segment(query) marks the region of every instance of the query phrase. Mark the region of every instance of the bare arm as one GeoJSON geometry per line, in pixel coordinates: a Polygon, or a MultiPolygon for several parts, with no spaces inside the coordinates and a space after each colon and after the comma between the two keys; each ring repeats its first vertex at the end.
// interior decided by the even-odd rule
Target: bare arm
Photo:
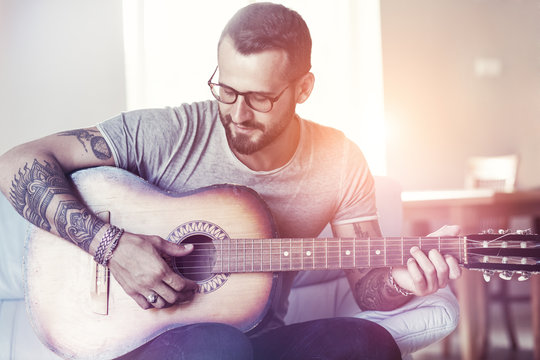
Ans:
{"type": "MultiPolygon", "coordinates": [[[[411,257],[405,266],[392,268],[392,275],[395,284],[405,292],[409,292],[418,296],[424,296],[430,294],[447,285],[449,279],[454,279],[460,276],[460,270],[456,259],[450,256],[444,256],[434,249],[427,255],[417,248],[411,248],[411,257]]],[[[384,268],[364,268],[346,271],[350,286],[358,306],[363,310],[391,310],[402,306],[413,297],[401,294],[390,281],[390,268],[384,268]]],[[[333,228],[334,233],[341,237],[354,237],[358,238],[381,237],[380,229],[377,221],[368,221],[338,226],[333,228]]],[[[441,229],[439,233],[432,234],[433,236],[454,235],[459,229],[451,227],[441,229]]]]}
{"type": "MultiPolygon", "coordinates": [[[[97,128],[91,128],[63,132],[21,145],[0,156],[0,189],[20,214],[35,225],[76,244],[85,251],[95,256],[96,250],[104,234],[111,226],[98,218],[79,200],[65,175],[77,169],[99,166],[113,166],[114,162],[110,149],[97,128]]],[[[170,269],[162,258],[163,253],[174,256],[183,256],[192,250],[175,245],[155,236],[145,236],[124,232],[109,264],[113,275],[128,294],[143,308],[151,307],[145,297],[155,292],[160,297],[154,307],[164,307],[177,302],[191,299],[196,285],[192,282],[184,279],[170,269]]]]}
{"type": "Polygon", "coordinates": [[[86,251],[90,253],[90,246],[97,237],[98,232],[104,230],[105,223],[91,214],[77,199],[64,174],[79,168],[114,164],[109,147],[97,129],[93,128],[65,132],[50,136],[16,147],[0,157],[0,188],[18,212],[36,226],[53,233],[73,242],[86,251]]]}
{"type": "MultiPolygon", "coordinates": [[[[388,280],[389,268],[360,268],[355,270],[347,270],[346,272],[349,283],[355,299],[359,307],[363,310],[388,310],[396,308],[409,301],[409,297],[404,296],[397,292],[388,280]]],[[[379,225],[377,221],[370,221],[343,225],[333,227],[334,234],[340,237],[354,237],[359,238],[376,237],[380,237],[381,233],[379,225]]]]}

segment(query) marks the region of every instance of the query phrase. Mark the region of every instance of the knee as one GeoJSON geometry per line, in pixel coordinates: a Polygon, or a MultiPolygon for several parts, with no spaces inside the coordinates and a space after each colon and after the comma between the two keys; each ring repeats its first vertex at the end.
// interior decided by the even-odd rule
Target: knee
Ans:
{"type": "Polygon", "coordinates": [[[251,343],[244,333],[234,327],[228,325],[217,323],[203,323],[191,325],[187,340],[198,347],[197,351],[200,359],[221,359],[225,360],[248,359],[252,359],[253,355],[253,351],[251,343]]]}
{"type": "Polygon", "coordinates": [[[342,339],[344,347],[348,347],[352,353],[361,349],[363,355],[362,358],[377,359],[401,359],[401,354],[398,346],[391,334],[383,327],[371,321],[355,318],[339,318],[330,320],[334,323],[328,325],[328,329],[332,329],[333,339],[342,339]]]}
{"type": "Polygon", "coordinates": [[[253,357],[253,351],[251,343],[247,337],[239,330],[229,325],[214,323],[201,323],[181,327],[170,330],[162,334],[133,354],[129,359],[146,359],[151,358],[185,360],[195,359],[208,360],[222,359],[223,360],[251,360],[253,357]]]}

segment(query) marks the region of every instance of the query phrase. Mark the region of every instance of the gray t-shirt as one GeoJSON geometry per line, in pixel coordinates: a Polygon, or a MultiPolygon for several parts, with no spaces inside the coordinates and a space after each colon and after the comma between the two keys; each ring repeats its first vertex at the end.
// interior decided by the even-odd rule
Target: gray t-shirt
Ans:
{"type": "MultiPolygon", "coordinates": [[[[316,237],[328,223],[339,224],[373,220],[377,219],[374,182],[363,155],[359,148],[339,131],[296,117],[300,124],[300,140],[297,150],[288,163],[277,169],[269,171],[254,171],[243,165],[229,148],[224,129],[219,118],[217,101],[205,101],[172,108],[140,110],[127,112],[97,125],[110,146],[117,166],[136,174],[164,190],[178,192],[184,192],[216,184],[230,183],[248,186],[257,192],[267,204],[275,220],[280,238],[316,237]]],[[[278,292],[281,298],[273,302],[274,325],[280,324],[286,312],[288,294],[295,274],[281,276],[282,290],[278,292]]]]}

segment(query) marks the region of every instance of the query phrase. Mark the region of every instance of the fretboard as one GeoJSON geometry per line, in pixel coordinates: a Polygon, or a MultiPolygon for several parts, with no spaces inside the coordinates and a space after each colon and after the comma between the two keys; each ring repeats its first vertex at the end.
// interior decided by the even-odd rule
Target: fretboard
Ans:
{"type": "Polygon", "coordinates": [[[464,257],[463,242],[465,238],[455,237],[405,237],[387,237],[362,239],[348,238],[312,238],[282,239],[229,239],[224,242],[214,243],[216,254],[216,261],[212,269],[213,273],[229,272],[233,273],[311,270],[365,268],[404,265],[411,256],[409,251],[411,247],[418,246],[426,253],[432,249],[437,249],[443,254],[453,255],[462,264],[464,257]]]}

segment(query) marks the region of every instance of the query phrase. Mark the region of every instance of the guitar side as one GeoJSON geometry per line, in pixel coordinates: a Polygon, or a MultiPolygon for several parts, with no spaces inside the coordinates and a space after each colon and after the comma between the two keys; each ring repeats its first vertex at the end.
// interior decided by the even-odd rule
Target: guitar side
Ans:
{"type": "MultiPolygon", "coordinates": [[[[92,296],[96,286],[96,275],[90,270],[94,263],[92,257],[73,244],[36,228],[28,240],[25,261],[26,304],[36,333],[47,346],[65,358],[85,358],[100,359],[120,356],[149,341],[164,331],[186,324],[209,321],[226,323],[247,331],[256,326],[266,314],[276,285],[272,273],[231,274],[215,291],[197,293],[192,302],[163,309],[142,310],[111,276],[108,288],[107,315],[99,314],[93,311],[92,296]]],[[[180,224],[203,220],[216,224],[232,238],[268,238],[276,235],[265,205],[256,194],[247,188],[232,186],[216,186],[177,196],[163,192],[131,174],[112,168],[99,168],[79,171],[71,177],[84,203],[96,213],[108,210],[112,223],[131,232],[158,235],[166,239],[180,224]]]]}

